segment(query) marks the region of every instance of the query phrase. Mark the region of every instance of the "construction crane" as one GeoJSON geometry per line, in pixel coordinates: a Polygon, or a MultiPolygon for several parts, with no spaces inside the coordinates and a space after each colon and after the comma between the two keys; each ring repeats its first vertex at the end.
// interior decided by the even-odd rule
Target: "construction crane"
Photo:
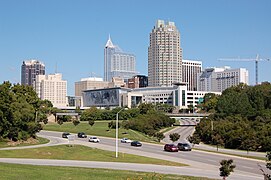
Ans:
{"type": "Polygon", "coordinates": [[[255,81],[257,86],[258,82],[258,62],[261,61],[268,61],[271,59],[267,58],[259,58],[259,56],[257,53],[256,58],[252,58],[244,59],[243,58],[241,59],[240,57],[236,58],[221,58],[217,60],[222,61],[255,61],[255,73],[256,79],[255,81]]]}

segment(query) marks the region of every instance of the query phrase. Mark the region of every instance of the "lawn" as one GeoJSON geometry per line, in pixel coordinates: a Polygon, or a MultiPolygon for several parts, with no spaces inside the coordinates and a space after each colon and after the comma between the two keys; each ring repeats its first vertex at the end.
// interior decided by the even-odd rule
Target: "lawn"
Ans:
{"type": "Polygon", "coordinates": [[[1,141],[0,144],[0,148],[11,147],[16,147],[25,146],[36,145],[41,144],[45,144],[49,142],[49,140],[44,138],[38,137],[37,136],[37,141],[23,141],[18,144],[9,145],[8,142],[10,141],[1,141]]]}
{"type": "MultiPolygon", "coordinates": [[[[43,129],[46,130],[64,132],[69,132],[73,133],[84,132],[89,135],[101,136],[114,138],[116,133],[115,129],[109,129],[107,124],[111,121],[95,121],[95,124],[92,126],[89,125],[88,122],[82,122],[78,125],[74,127],[74,124],[70,122],[66,122],[61,125],[60,125],[56,123],[50,123],[43,126],[43,129]]],[[[123,128],[119,128],[119,138],[120,138],[126,137],[133,140],[137,140],[147,142],[158,143],[155,138],[150,137],[140,132],[135,131],[131,129],[127,130],[123,128]]]]}
{"type": "Polygon", "coordinates": [[[153,173],[138,172],[117,170],[103,169],[82,168],[76,167],[62,167],[44,166],[24,165],[14,164],[0,163],[0,179],[3,180],[38,180],[36,179],[43,180],[48,180],[46,179],[55,180],[98,180],[177,180],[175,179],[182,180],[210,180],[207,178],[193,177],[173,175],[168,175],[153,173]]]}
{"type": "Polygon", "coordinates": [[[152,158],[141,156],[134,155],[130,154],[120,153],[118,158],[115,158],[115,152],[103,150],[98,149],[80,145],[68,146],[70,145],[61,145],[57,146],[52,146],[35,148],[27,149],[5,150],[0,150],[0,158],[24,158],[47,159],[70,160],[98,161],[109,162],[122,162],[133,163],[152,164],[172,166],[185,166],[184,164],[168,161],[152,158]]]}

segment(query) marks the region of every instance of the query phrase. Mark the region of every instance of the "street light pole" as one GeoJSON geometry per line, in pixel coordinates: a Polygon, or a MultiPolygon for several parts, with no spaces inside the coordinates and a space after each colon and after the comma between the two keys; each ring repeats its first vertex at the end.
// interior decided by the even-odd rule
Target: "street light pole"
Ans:
{"type": "Polygon", "coordinates": [[[118,125],[119,113],[124,109],[121,109],[121,110],[117,112],[116,117],[116,158],[118,158],[118,125]]]}

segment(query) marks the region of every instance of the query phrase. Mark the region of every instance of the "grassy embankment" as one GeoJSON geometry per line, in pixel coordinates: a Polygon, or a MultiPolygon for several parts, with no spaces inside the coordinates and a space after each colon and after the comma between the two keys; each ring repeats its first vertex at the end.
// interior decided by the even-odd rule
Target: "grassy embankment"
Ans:
{"type": "Polygon", "coordinates": [[[73,167],[62,167],[44,166],[22,165],[14,164],[0,163],[0,179],[5,180],[37,180],[35,179],[44,180],[50,179],[53,180],[64,180],[68,179],[73,180],[73,179],[80,180],[93,180],[91,179],[100,180],[159,180],[177,180],[175,179],[182,180],[210,180],[207,178],[193,177],[172,175],[168,175],[153,173],[138,172],[117,170],[103,169],[96,169],[73,167]]]}
{"type": "MultiPolygon", "coordinates": [[[[82,122],[78,125],[74,127],[74,124],[70,122],[66,122],[61,125],[60,125],[56,123],[50,123],[46,125],[42,126],[44,130],[54,131],[65,132],[69,132],[73,133],[84,132],[89,135],[91,135],[109,137],[115,138],[116,133],[115,129],[109,129],[107,124],[111,121],[95,121],[95,124],[92,126],[89,125],[88,122],[82,122]]],[[[135,131],[131,129],[127,130],[121,127],[119,129],[119,138],[121,138],[125,137],[133,140],[137,140],[147,142],[158,143],[156,139],[152,137],[150,137],[140,132],[135,131]]]]}
{"type": "Polygon", "coordinates": [[[22,158],[47,159],[70,160],[96,161],[113,162],[139,163],[146,164],[152,164],[172,166],[185,166],[185,164],[158,159],[141,156],[123,153],[120,153],[118,158],[115,158],[115,152],[98,149],[80,145],[71,146],[67,145],[60,145],[58,146],[53,146],[34,148],[27,149],[5,150],[0,150],[0,158],[22,158]]]}
{"type": "Polygon", "coordinates": [[[15,142],[7,141],[5,140],[0,142],[0,148],[11,147],[29,146],[33,145],[44,144],[48,143],[49,141],[49,140],[44,138],[38,137],[36,138],[38,139],[25,141],[15,142]]]}

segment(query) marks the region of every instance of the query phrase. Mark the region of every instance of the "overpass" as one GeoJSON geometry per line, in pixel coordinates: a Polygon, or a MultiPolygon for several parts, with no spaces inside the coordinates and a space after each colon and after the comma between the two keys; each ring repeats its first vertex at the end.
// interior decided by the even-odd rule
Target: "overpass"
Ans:
{"type": "Polygon", "coordinates": [[[165,114],[171,118],[175,118],[177,122],[177,125],[184,126],[196,126],[198,122],[199,123],[202,118],[207,117],[211,114],[207,113],[190,113],[186,114],[182,113],[183,114],[171,114],[167,113],[169,114],[165,114]]]}

